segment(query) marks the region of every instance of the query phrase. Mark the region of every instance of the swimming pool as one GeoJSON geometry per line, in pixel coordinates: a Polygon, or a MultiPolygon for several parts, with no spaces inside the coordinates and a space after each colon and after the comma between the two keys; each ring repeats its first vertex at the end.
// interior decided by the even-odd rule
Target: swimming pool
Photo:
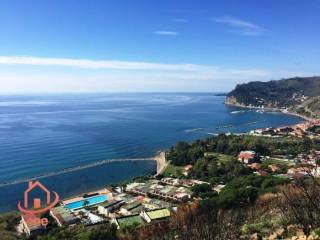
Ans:
{"type": "Polygon", "coordinates": [[[108,200],[108,197],[104,195],[97,195],[99,196],[95,196],[88,198],[67,204],[66,203],[66,207],[70,209],[70,210],[74,210],[89,206],[95,205],[103,202],[108,200]]]}

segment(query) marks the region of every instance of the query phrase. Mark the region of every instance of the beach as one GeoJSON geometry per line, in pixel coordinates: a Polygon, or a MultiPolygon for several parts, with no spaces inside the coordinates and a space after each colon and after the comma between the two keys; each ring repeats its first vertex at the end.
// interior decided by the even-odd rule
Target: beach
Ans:
{"type": "Polygon", "coordinates": [[[157,173],[156,175],[162,174],[166,167],[167,167],[168,163],[166,160],[165,153],[165,151],[161,151],[158,155],[153,158],[156,160],[157,164],[157,173]]]}

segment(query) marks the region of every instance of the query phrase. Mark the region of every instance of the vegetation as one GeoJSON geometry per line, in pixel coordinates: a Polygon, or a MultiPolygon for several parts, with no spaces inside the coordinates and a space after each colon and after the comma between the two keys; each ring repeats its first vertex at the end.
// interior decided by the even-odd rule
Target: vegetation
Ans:
{"type": "Polygon", "coordinates": [[[11,212],[9,213],[8,213],[0,215],[0,233],[1,239],[12,240],[18,239],[15,233],[15,227],[18,223],[20,219],[19,213],[11,212]]]}
{"type": "Polygon", "coordinates": [[[181,177],[185,176],[183,174],[183,168],[180,166],[175,166],[171,164],[168,164],[164,171],[162,175],[162,177],[181,177]]]}
{"type": "Polygon", "coordinates": [[[205,158],[199,160],[195,163],[191,173],[191,177],[199,179],[210,182],[212,184],[226,183],[233,179],[242,175],[247,175],[251,173],[251,171],[244,167],[241,163],[234,159],[227,162],[220,163],[214,159],[209,159],[205,158]]]}
{"type": "Polygon", "coordinates": [[[277,192],[276,187],[285,184],[289,182],[289,180],[276,177],[272,176],[266,176],[266,177],[254,175],[249,175],[247,176],[242,176],[238,178],[233,179],[225,188],[223,188],[217,197],[212,199],[216,204],[224,208],[230,208],[239,207],[254,203],[258,196],[270,192],[277,192]]]}
{"type": "Polygon", "coordinates": [[[38,237],[37,240],[62,240],[60,239],[69,240],[98,240],[107,239],[114,240],[118,239],[116,236],[116,227],[112,225],[106,223],[103,225],[86,228],[82,226],[79,225],[71,228],[56,228],[50,231],[46,235],[38,237]]]}
{"type": "MultiPolygon", "coordinates": [[[[295,156],[300,153],[307,153],[312,149],[320,149],[319,140],[312,140],[308,138],[300,139],[288,137],[278,138],[259,137],[246,135],[231,135],[219,134],[221,135],[205,139],[196,141],[190,144],[186,142],[178,142],[176,146],[171,148],[166,154],[166,158],[170,160],[173,165],[180,166],[190,164],[195,165],[199,160],[208,159],[217,159],[217,156],[205,156],[205,153],[212,152],[228,155],[234,158],[241,150],[254,150],[257,154],[262,155],[277,156],[275,155],[295,156]]],[[[222,160],[218,162],[222,164],[222,160]]]]}
{"type": "Polygon", "coordinates": [[[260,107],[260,106],[276,108],[288,108],[303,115],[310,117],[315,117],[319,116],[320,110],[320,100],[318,96],[320,95],[320,77],[309,77],[303,78],[297,77],[295,78],[285,79],[277,81],[261,82],[253,82],[237,85],[235,89],[228,94],[226,102],[233,104],[241,104],[247,106],[252,105],[250,106],[260,107]]]}
{"type": "Polygon", "coordinates": [[[309,234],[312,229],[316,229],[320,227],[320,185],[318,180],[311,176],[306,180],[300,180],[293,183],[282,188],[280,192],[281,194],[276,200],[277,203],[282,213],[282,219],[285,224],[298,224],[302,228],[305,233],[309,234]]]}
{"type": "Polygon", "coordinates": [[[276,173],[283,174],[287,173],[289,167],[289,163],[282,161],[274,159],[271,158],[271,159],[264,160],[261,164],[261,169],[265,171],[270,172],[269,165],[275,165],[280,169],[276,173]]]}
{"type": "Polygon", "coordinates": [[[316,134],[320,134],[320,126],[314,126],[308,129],[308,131],[309,131],[316,134]]]}
{"type": "MultiPolygon", "coordinates": [[[[165,154],[171,163],[164,173],[164,176],[182,176],[183,166],[189,164],[194,165],[188,177],[209,182],[191,187],[193,195],[197,200],[191,204],[187,204],[179,207],[177,212],[167,221],[158,222],[140,226],[133,226],[117,231],[115,226],[107,222],[101,225],[86,227],[79,225],[69,228],[62,228],[49,224],[47,234],[37,237],[38,240],[78,239],[83,240],[98,240],[102,239],[119,240],[125,240],[148,239],[152,240],[181,239],[185,240],[202,239],[206,240],[217,239],[248,239],[253,235],[267,237],[276,233],[279,239],[296,234],[296,230],[292,231],[291,226],[295,226],[300,231],[307,234],[320,232],[320,183],[311,176],[305,180],[291,180],[278,177],[274,175],[260,176],[256,174],[237,160],[238,153],[243,150],[254,150],[261,158],[261,170],[268,170],[269,164],[276,164],[282,173],[287,172],[288,164],[275,158],[280,155],[293,157],[301,153],[308,153],[314,149],[319,149],[319,140],[303,138],[299,139],[289,137],[277,138],[270,138],[245,135],[238,136],[221,134],[221,135],[203,140],[199,140],[192,143],[180,142],[165,154]],[[219,193],[212,190],[215,185],[225,185],[219,193]],[[272,158],[265,158],[268,154],[272,158]]],[[[16,225],[19,219],[17,214],[13,213],[0,216],[0,231],[4,239],[22,239],[14,234],[16,225]]],[[[140,176],[141,181],[149,179],[140,176]]]]}
{"type": "MultiPolygon", "coordinates": [[[[143,227],[122,237],[127,240],[146,239],[156,240],[163,239],[188,239],[186,240],[201,239],[208,240],[215,239],[219,240],[226,239],[230,240],[247,239],[287,239],[298,235],[302,236],[307,235],[299,239],[306,239],[311,233],[314,236],[319,236],[320,230],[320,213],[319,209],[320,192],[319,183],[313,178],[301,181],[295,181],[291,183],[274,177],[264,177],[251,175],[236,179],[226,188],[221,191],[217,199],[223,200],[224,204],[228,202],[227,199],[237,199],[236,203],[231,201],[229,206],[221,206],[218,202],[211,199],[206,199],[194,204],[180,207],[175,215],[167,222],[163,222],[143,227]],[[275,190],[276,194],[270,193],[270,189],[275,190]],[[257,200],[257,193],[262,195],[257,200]],[[286,184],[283,188],[280,184],[286,184]],[[249,189],[243,186],[251,186],[249,189]],[[277,185],[281,187],[274,188],[277,185]]],[[[207,191],[206,187],[202,186],[196,189],[207,191]]],[[[310,239],[319,239],[317,238],[307,238],[310,239]]]]}
{"type": "Polygon", "coordinates": [[[198,239],[209,240],[219,239],[224,240],[226,239],[231,240],[240,239],[241,233],[241,226],[246,218],[247,211],[241,210],[226,210],[220,209],[213,205],[202,204],[204,205],[191,204],[193,205],[187,205],[180,207],[175,215],[167,222],[162,222],[157,224],[146,226],[131,234],[126,236],[124,239],[129,240],[147,239],[154,240],[173,240],[171,239],[188,240],[198,239]]]}
{"type": "Polygon", "coordinates": [[[208,194],[212,192],[212,186],[211,188],[210,184],[204,183],[203,184],[199,184],[192,187],[191,189],[193,193],[194,196],[203,198],[208,197],[207,193],[208,194]]]}

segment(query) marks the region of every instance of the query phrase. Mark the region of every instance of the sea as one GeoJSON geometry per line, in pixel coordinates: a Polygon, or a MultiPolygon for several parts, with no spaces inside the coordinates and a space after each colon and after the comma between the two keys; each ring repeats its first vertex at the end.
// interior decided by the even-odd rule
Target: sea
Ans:
{"type": "Polygon", "coordinates": [[[191,142],[200,138],[206,138],[222,132],[242,133],[253,129],[289,125],[301,122],[300,118],[278,112],[265,112],[228,106],[224,104],[224,94],[208,93],[121,93],[77,94],[20,95],[0,95],[0,212],[15,210],[19,200],[23,200],[23,193],[27,186],[27,179],[39,177],[41,182],[51,191],[56,191],[62,199],[72,196],[130,180],[136,177],[154,174],[156,170],[156,162],[151,160],[121,161],[121,159],[153,158],[160,150],[164,150],[174,145],[180,140],[191,142]],[[105,164],[95,165],[95,162],[107,161],[105,164]],[[109,158],[114,160],[108,163],[109,158]]]}

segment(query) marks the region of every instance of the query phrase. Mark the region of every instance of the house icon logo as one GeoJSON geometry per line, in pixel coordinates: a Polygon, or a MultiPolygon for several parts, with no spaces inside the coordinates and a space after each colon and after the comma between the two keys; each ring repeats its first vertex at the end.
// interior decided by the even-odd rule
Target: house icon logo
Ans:
{"type": "Polygon", "coordinates": [[[25,191],[24,193],[24,197],[23,206],[21,206],[21,201],[18,202],[18,208],[21,213],[31,215],[39,215],[44,213],[48,211],[56,205],[59,201],[59,196],[56,192],[52,191],[55,200],[51,201],[51,192],[43,185],[38,181],[29,181],[28,183],[28,187],[25,191]],[[44,193],[46,197],[45,201],[45,205],[41,203],[41,198],[37,197],[33,198],[33,206],[29,206],[29,196],[31,192],[37,190],[37,188],[44,193]]]}

